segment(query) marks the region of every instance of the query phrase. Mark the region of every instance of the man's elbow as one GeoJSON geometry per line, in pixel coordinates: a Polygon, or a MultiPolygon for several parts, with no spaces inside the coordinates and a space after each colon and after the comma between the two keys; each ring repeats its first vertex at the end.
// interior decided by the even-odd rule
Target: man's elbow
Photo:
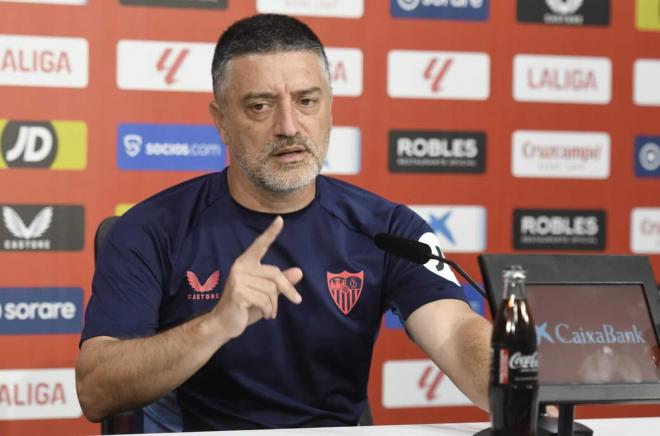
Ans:
{"type": "Polygon", "coordinates": [[[100,406],[101,401],[97,398],[95,398],[91,395],[87,394],[84,388],[77,384],[77,390],[78,398],[83,414],[85,418],[92,422],[99,422],[105,418],[109,413],[103,410],[100,406]]]}

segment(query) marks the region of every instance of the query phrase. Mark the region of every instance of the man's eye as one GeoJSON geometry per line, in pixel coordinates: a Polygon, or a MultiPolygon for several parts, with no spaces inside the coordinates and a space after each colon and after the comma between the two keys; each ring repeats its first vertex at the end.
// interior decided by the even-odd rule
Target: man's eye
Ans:
{"type": "Polygon", "coordinates": [[[255,112],[261,112],[265,110],[266,106],[264,103],[258,103],[251,105],[249,108],[255,112]]]}
{"type": "Polygon", "coordinates": [[[303,106],[311,106],[315,104],[316,102],[316,100],[311,98],[304,98],[300,100],[300,104],[303,106]]]}

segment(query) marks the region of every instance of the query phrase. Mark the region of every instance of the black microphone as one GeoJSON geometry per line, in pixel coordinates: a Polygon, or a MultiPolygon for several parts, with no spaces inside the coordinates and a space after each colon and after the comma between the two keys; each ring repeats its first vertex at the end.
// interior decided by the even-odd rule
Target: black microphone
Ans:
{"type": "Polygon", "coordinates": [[[466,273],[462,269],[459,265],[452,261],[443,257],[441,250],[439,255],[434,254],[428,244],[385,233],[380,233],[375,235],[374,241],[379,248],[396,256],[418,264],[424,264],[433,259],[437,260],[442,263],[446,263],[452,267],[474,287],[483,297],[488,298],[486,292],[466,273]]]}

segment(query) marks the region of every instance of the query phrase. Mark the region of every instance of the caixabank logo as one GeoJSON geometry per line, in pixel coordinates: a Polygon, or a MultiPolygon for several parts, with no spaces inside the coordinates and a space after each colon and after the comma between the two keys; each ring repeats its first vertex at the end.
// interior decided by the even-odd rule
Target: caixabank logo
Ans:
{"type": "Polygon", "coordinates": [[[227,165],[226,147],[221,141],[215,127],[204,125],[172,125],[150,124],[120,124],[118,130],[117,155],[119,169],[128,170],[169,170],[192,171],[218,171],[227,165]]]}
{"type": "Polygon", "coordinates": [[[583,25],[606,26],[610,23],[610,0],[517,0],[517,13],[518,21],[523,22],[551,24],[566,25],[583,25]]]}
{"type": "Polygon", "coordinates": [[[639,136],[635,138],[634,152],[635,170],[636,177],[660,177],[660,136],[639,136]]]}
{"type": "Polygon", "coordinates": [[[456,1],[440,0],[390,0],[391,4],[391,16],[399,18],[411,18],[434,19],[455,20],[484,21],[488,20],[489,12],[489,0],[460,0],[456,1]]]}
{"type": "Polygon", "coordinates": [[[486,165],[486,134],[482,132],[434,131],[416,131],[397,130],[389,132],[389,168],[390,172],[417,173],[484,173],[486,165]]]}
{"type": "Polygon", "coordinates": [[[187,8],[210,9],[226,9],[227,7],[228,0],[120,0],[121,5],[134,6],[147,6],[164,7],[187,8]]]}
{"type": "Polygon", "coordinates": [[[83,300],[83,292],[81,288],[0,288],[0,335],[41,334],[79,334],[82,326],[83,300]]]}
{"type": "Polygon", "coordinates": [[[85,170],[87,163],[87,125],[81,121],[25,121],[0,119],[0,169],[13,168],[49,168],[55,170],[85,170]]]}
{"type": "Polygon", "coordinates": [[[0,225],[0,250],[5,251],[75,251],[82,250],[84,237],[84,210],[82,206],[74,205],[37,205],[15,204],[0,204],[0,210],[2,214],[2,225],[0,225]]]}
{"type": "Polygon", "coordinates": [[[564,209],[545,210],[537,209],[515,209],[513,219],[513,245],[515,249],[524,250],[604,250],[606,246],[606,214],[604,210],[586,210],[564,209]]]}

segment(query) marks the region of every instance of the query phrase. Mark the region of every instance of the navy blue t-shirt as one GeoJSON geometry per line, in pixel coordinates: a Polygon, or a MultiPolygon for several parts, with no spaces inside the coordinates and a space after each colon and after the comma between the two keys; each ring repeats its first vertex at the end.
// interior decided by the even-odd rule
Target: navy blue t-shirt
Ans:
{"type": "MultiPolygon", "coordinates": [[[[425,221],[405,206],[398,205],[342,181],[319,176],[315,199],[302,210],[284,215],[284,228],[261,262],[284,269],[298,266],[305,275],[296,288],[303,298],[299,306],[281,296],[276,320],[262,320],[247,328],[243,334],[223,345],[199,371],[177,389],[185,430],[231,429],[355,425],[366,403],[367,385],[373,347],[384,311],[393,307],[404,320],[416,309],[429,302],[444,298],[466,299],[451,272],[440,274],[434,265],[421,266],[389,255],[375,247],[372,236],[383,231],[416,240],[432,231],[425,221]]],[[[276,215],[255,212],[242,207],[229,195],[225,171],[196,178],[166,190],[131,208],[114,226],[100,252],[93,281],[93,293],[87,309],[82,340],[97,336],[122,338],[145,337],[180,324],[211,309],[217,303],[233,263],[267,227],[276,215]]]]}

